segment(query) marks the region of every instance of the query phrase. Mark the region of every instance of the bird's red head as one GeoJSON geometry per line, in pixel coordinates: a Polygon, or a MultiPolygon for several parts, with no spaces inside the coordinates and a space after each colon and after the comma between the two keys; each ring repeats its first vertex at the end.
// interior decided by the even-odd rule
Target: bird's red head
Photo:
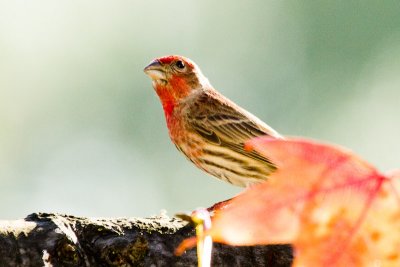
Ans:
{"type": "Polygon", "coordinates": [[[153,86],[161,101],[166,115],[170,115],[177,103],[185,98],[194,91],[199,90],[206,84],[208,84],[207,79],[202,74],[200,70],[194,62],[189,59],[182,56],[174,55],[170,55],[154,59],[143,71],[153,80],[153,86]]]}

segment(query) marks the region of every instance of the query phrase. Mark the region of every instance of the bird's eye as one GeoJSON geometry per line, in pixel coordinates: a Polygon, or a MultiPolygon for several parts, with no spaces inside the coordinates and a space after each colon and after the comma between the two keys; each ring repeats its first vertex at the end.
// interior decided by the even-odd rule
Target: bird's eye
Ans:
{"type": "Polygon", "coordinates": [[[176,65],[179,70],[180,69],[184,69],[185,67],[185,65],[183,61],[179,60],[176,62],[176,65]]]}

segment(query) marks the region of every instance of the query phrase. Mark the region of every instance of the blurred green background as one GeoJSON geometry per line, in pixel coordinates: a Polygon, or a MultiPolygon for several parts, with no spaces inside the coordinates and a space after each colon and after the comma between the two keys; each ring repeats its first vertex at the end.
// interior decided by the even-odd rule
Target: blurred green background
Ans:
{"type": "Polygon", "coordinates": [[[212,178],[194,167],[178,152],[169,140],[161,106],[143,69],[153,58],[168,54],[181,54],[194,60],[218,90],[265,121],[283,134],[309,137],[345,145],[383,170],[400,167],[400,1],[241,1],[234,4],[230,1],[66,1],[15,1],[0,1],[0,219],[18,218],[37,211],[59,212],[90,216],[147,216],[165,209],[171,214],[209,205],[237,194],[241,189],[212,178]]]}

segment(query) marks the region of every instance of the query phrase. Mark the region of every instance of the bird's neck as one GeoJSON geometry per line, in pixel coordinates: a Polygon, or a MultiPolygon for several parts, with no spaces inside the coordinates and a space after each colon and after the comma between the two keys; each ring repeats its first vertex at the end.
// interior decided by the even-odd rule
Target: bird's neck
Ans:
{"type": "Polygon", "coordinates": [[[156,88],[156,92],[160,99],[165,115],[167,119],[171,116],[176,105],[176,100],[173,94],[168,89],[163,86],[157,86],[156,88]]]}
{"type": "Polygon", "coordinates": [[[175,77],[170,80],[168,84],[156,84],[155,87],[156,92],[159,97],[162,104],[165,115],[167,119],[171,116],[173,112],[179,101],[186,98],[190,94],[191,89],[183,78],[175,77]]]}

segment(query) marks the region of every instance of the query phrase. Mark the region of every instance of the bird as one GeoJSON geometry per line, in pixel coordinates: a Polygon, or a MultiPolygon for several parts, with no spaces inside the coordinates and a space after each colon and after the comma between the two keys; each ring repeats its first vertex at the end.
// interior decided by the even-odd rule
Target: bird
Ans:
{"type": "Polygon", "coordinates": [[[185,57],[177,55],[169,55],[154,59],[144,68],[144,72],[151,78],[153,87],[161,102],[163,109],[170,138],[180,152],[200,169],[217,178],[237,186],[246,187],[265,181],[271,173],[277,169],[276,165],[267,158],[254,151],[247,151],[244,146],[245,142],[252,138],[262,136],[268,136],[272,138],[284,138],[280,134],[254,115],[239,106],[217,91],[203,74],[198,66],[191,60],[185,57]]]}

